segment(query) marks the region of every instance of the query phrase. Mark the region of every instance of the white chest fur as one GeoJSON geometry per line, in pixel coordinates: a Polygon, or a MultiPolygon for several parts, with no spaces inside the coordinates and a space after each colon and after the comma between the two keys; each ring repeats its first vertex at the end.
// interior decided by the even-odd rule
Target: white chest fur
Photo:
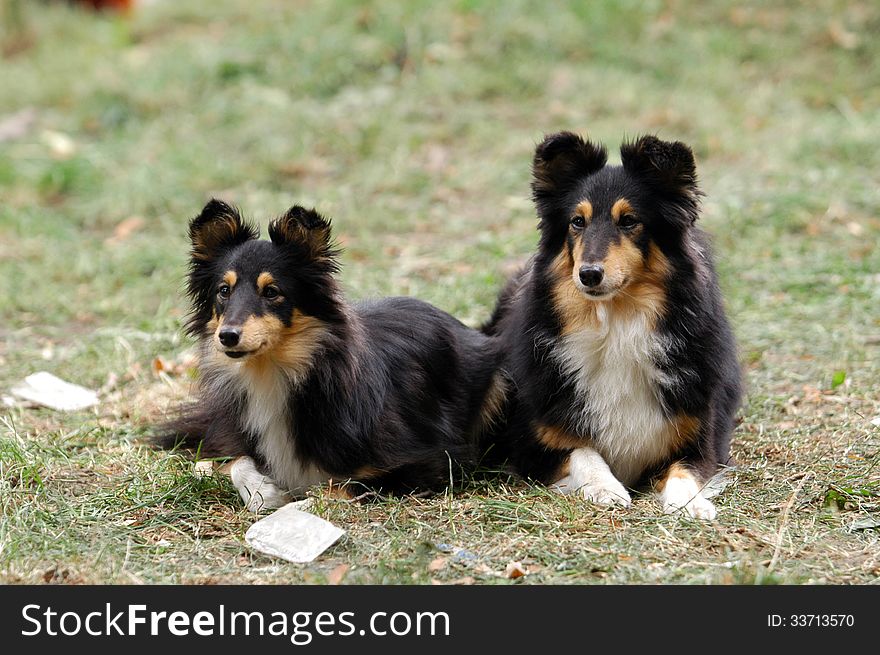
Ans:
{"type": "Polygon", "coordinates": [[[295,435],[291,434],[288,402],[289,384],[283,371],[275,367],[255,373],[243,366],[239,374],[247,397],[242,422],[257,438],[256,445],[257,450],[267,462],[272,480],[295,496],[303,495],[310,486],[326,482],[329,476],[313,465],[303,463],[298,456],[295,447],[295,435]]]}
{"type": "Polygon", "coordinates": [[[651,328],[647,316],[637,313],[612,315],[609,302],[598,306],[596,326],[585,328],[562,337],[554,350],[555,356],[564,372],[575,380],[579,417],[579,430],[592,438],[591,444],[604,458],[617,478],[625,485],[634,485],[646,468],[668,455],[669,443],[667,437],[669,423],[662,405],[659,384],[665,379],[654,363],[663,355],[662,342],[651,328]]]}

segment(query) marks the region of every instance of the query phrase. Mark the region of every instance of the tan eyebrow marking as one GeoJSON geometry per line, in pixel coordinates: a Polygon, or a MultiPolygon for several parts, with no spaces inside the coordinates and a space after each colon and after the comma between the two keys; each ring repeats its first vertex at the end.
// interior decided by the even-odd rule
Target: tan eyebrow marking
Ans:
{"type": "Polygon", "coordinates": [[[237,280],[237,274],[234,270],[229,270],[224,274],[223,278],[223,282],[232,287],[236,286],[237,280]]]}
{"type": "Polygon", "coordinates": [[[614,204],[611,210],[612,218],[616,221],[618,221],[622,215],[629,213],[634,213],[634,209],[630,202],[625,198],[619,198],[614,204]]]}
{"type": "Polygon", "coordinates": [[[257,279],[257,287],[260,292],[266,287],[270,285],[275,283],[274,277],[268,272],[261,272],[257,279]]]}
{"type": "Polygon", "coordinates": [[[575,213],[583,217],[587,221],[591,221],[593,214],[593,206],[589,200],[584,200],[577,205],[575,209],[575,213]]]}

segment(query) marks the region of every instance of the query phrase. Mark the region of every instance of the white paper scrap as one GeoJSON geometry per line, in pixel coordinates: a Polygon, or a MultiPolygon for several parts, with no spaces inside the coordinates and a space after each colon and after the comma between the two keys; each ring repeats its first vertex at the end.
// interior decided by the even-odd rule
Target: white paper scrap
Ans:
{"type": "Polygon", "coordinates": [[[269,516],[258,521],[249,528],[244,538],[252,548],[266,554],[282,558],[288,561],[298,563],[311,562],[338,540],[346,532],[331,523],[315,515],[302,511],[291,503],[279,509],[269,516]]]}
{"type": "Polygon", "coordinates": [[[78,410],[98,404],[99,400],[95,392],[80,386],[69,383],[45,371],[41,371],[26,377],[22,383],[11,389],[12,394],[18,397],[52,409],[63,411],[71,411],[78,410]]]}

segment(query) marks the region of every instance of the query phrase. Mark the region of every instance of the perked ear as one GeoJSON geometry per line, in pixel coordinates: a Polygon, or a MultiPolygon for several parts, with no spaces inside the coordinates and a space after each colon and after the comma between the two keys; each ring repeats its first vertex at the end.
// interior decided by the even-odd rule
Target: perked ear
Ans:
{"type": "Polygon", "coordinates": [[[662,141],[655,136],[647,135],[631,143],[624,143],[620,148],[620,156],[624,169],[634,176],[644,181],[663,201],[663,214],[670,220],[684,228],[694,224],[699,216],[700,198],[703,194],[697,185],[697,168],[694,162],[694,153],[682,141],[662,141]]]}
{"type": "Polygon", "coordinates": [[[205,206],[199,215],[190,222],[189,229],[189,234],[192,245],[192,250],[191,254],[194,261],[209,261],[214,259],[225,250],[258,237],[258,230],[252,225],[243,221],[237,209],[219,200],[212,199],[205,206]]]}
{"type": "Polygon", "coordinates": [[[271,241],[278,245],[295,245],[303,249],[307,258],[311,260],[333,259],[336,253],[331,242],[331,222],[313,210],[297,205],[292,207],[282,216],[271,222],[268,229],[271,241]]]}
{"type": "Polygon", "coordinates": [[[663,141],[652,135],[646,135],[633,142],[621,145],[621,156],[624,169],[649,184],[656,192],[669,197],[677,197],[687,205],[684,209],[690,213],[690,223],[696,220],[697,204],[701,193],[698,188],[694,155],[690,148],[682,142],[669,142],[663,141]]]}
{"type": "Polygon", "coordinates": [[[533,198],[541,206],[561,192],[565,191],[579,180],[595,173],[604,167],[607,161],[607,152],[604,146],[590,142],[571,132],[561,132],[547,136],[537,147],[534,156],[532,169],[533,177],[532,184],[533,198]]]}

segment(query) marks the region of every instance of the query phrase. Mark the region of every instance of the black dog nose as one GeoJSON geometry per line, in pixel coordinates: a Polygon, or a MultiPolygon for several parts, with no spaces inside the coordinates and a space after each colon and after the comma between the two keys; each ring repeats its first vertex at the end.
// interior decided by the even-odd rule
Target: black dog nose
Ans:
{"type": "Polygon", "coordinates": [[[587,287],[594,287],[601,282],[604,274],[604,270],[602,266],[598,265],[585,265],[580,268],[579,273],[580,281],[587,287]]]}
{"type": "Polygon", "coordinates": [[[234,347],[239,344],[242,329],[233,327],[224,327],[219,332],[218,337],[222,345],[226,347],[234,347]]]}

